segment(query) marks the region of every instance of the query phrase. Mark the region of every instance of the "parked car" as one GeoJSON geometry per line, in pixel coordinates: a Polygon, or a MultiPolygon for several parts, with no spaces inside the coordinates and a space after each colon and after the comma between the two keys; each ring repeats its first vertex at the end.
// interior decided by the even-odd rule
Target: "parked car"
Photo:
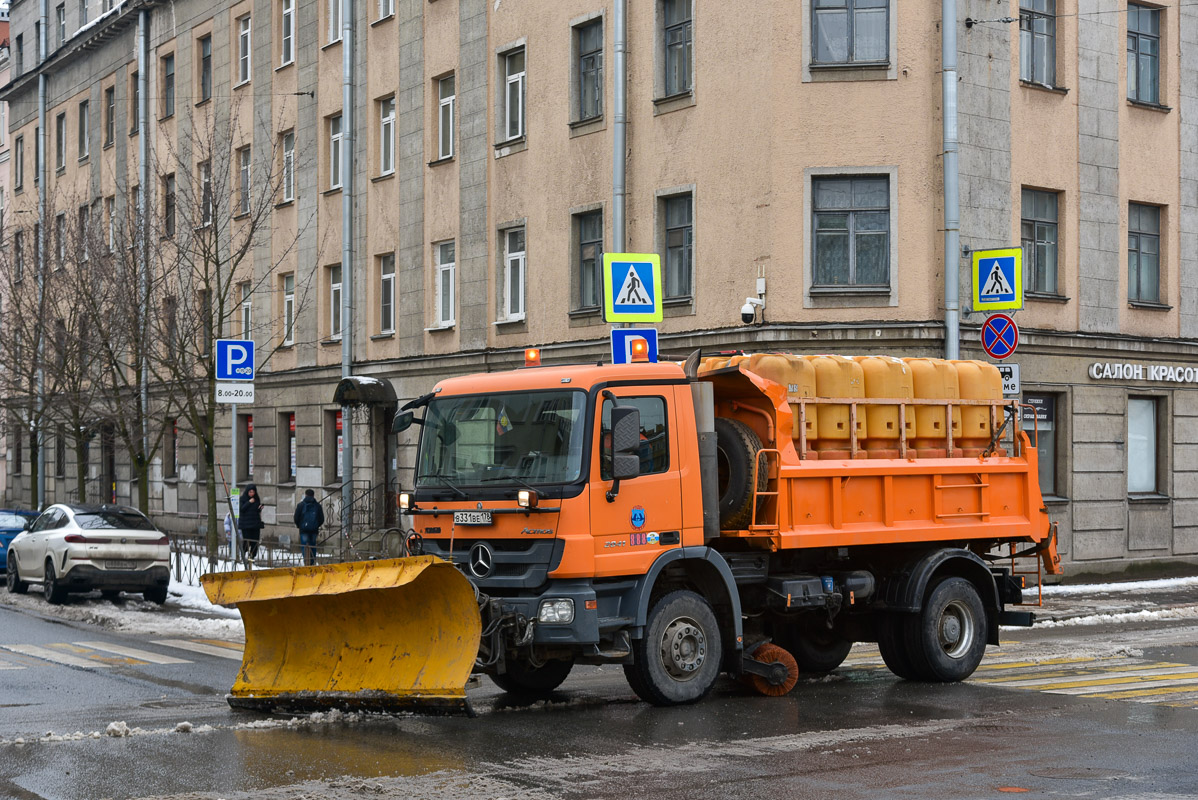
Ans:
{"type": "Polygon", "coordinates": [[[39,512],[19,509],[0,509],[0,569],[5,568],[8,548],[13,539],[30,525],[33,520],[37,518],[39,512]]]}
{"type": "Polygon", "coordinates": [[[6,579],[9,593],[24,593],[30,582],[42,582],[45,599],[54,604],[63,602],[69,593],[100,589],[105,596],[115,598],[121,591],[140,592],[146,599],[160,604],[166,601],[169,578],[169,538],[137,509],[123,506],[54,504],[48,507],[27,530],[17,535],[7,547],[6,579]]]}

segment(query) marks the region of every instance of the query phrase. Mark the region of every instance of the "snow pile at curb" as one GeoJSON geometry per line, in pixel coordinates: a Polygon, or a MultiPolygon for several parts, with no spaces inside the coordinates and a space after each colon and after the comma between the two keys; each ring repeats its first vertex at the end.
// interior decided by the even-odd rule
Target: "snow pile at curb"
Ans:
{"type": "Polygon", "coordinates": [[[1159,591],[1167,591],[1179,588],[1198,587],[1198,577],[1177,578],[1108,583],[1104,584],[1048,585],[1043,587],[1043,595],[1048,596],[1058,596],[1100,594],[1141,593],[1159,591]]]}
{"type": "Polygon", "coordinates": [[[1198,618],[1198,606],[1182,606],[1184,607],[1116,613],[1088,615],[1057,620],[1053,619],[1041,620],[1036,620],[1035,627],[1040,628],[1083,626],[1118,623],[1178,619],[1191,619],[1198,618]]]}

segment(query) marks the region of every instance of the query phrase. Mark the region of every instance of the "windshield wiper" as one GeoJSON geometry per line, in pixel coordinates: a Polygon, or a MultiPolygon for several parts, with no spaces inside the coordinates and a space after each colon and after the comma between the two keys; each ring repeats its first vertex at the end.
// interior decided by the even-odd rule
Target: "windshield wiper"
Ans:
{"type": "Polygon", "coordinates": [[[481,478],[479,482],[510,481],[515,482],[532,491],[536,491],[535,487],[520,476],[512,475],[497,475],[481,478]]]}
{"type": "Polygon", "coordinates": [[[450,482],[445,475],[438,473],[427,473],[417,476],[417,481],[426,478],[435,478],[441,481],[443,485],[453,491],[460,497],[464,499],[469,499],[469,495],[456,485],[450,482]]]}

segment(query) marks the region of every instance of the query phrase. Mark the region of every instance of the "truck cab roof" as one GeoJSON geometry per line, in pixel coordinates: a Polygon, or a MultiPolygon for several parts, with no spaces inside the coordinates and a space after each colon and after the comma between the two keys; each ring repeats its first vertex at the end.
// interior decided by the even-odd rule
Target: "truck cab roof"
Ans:
{"type": "Polygon", "coordinates": [[[446,379],[439,382],[435,390],[438,396],[570,388],[588,389],[598,384],[634,381],[656,381],[666,383],[684,381],[685,377],[681,366],[673,362],[613,364],[583,364],[560,366],[532,367],[446,379]]]}

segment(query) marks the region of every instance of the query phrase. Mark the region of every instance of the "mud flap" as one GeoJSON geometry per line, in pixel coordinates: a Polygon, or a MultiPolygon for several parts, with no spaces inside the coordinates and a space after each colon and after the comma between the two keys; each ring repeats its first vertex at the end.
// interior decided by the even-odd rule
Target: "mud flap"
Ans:
{"type": "Polygon", "coordinates": [[[242,666],[227,700],[232,707],[294,712],[337,708],[387,711],[470,712],[464,689],[479,650],[481,621],[474,587],[455,567],[434,556],[204,575],[201,581],[211,602],[239,607],[247,634],[242,666]]]}

